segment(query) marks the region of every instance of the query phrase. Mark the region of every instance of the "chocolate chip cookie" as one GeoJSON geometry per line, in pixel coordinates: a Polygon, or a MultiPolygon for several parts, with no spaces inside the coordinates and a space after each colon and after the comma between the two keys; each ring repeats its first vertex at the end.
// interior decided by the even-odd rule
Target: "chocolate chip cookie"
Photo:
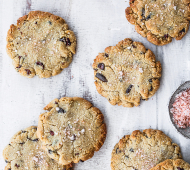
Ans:
{"type": "Polygon", "coordinates": [[[14,68],[22,75],[31,78],[37,75],[41,78],[47,78],[58,74],[71,63],[73,54],[75,54],[76,42],[76,38],[74,34],[68,27],[64,20],[60,17],[47,12],[37,11],[32,11],[28,14],[18,19],[17,25],[11,25],[7,37],[7,52],[13,61],[14,68]]]}
{"type": "Polygon", "coordinates": [[[190,170],[190,165],[188,163],[181,159],[179,159],[173,160],[169,159],[165,161],[160,163],[150,170],[190,170]]]}
{"type": "Polygon", "coordinates": [[[152,168],[158,164],[159,163],[166,160],[167,159],[175,159],[182,158],[179,146],[176,144],[171,142],[173,141],[161,131],[157,130],[147,129],[142,132],[138,130],[134,131],[131,135],[127,135],[122,138],[119,142],[119,143],[115,145],[113,152],[112,150],[111,169],[114,170],[122,170],[124,169],[129,170],[133,169],[134,170],[148,170],[152,168]]]}
{"type": "Polygon", "coordinates": [[[51,170],[71,170],[73,169],[71,164],[66,166],[58,164],[55,160],[51,159],[47,154],[41,147],[42,147],[41,142],[40,142],[38,137],[37,136],[37,127],[33,126],[32,126],[28,128],[15,134],[12,138],[9,145],[7,145],[3,152],[3,156],[7,165],[4,170],[17,170],[15,169],[22,170],[51,170]]]}
{"type": "Polygon", "coordinates": [[[177,40],[181,40],[185,35],[188,31],[189,28],[190,12],[189,0],[164,0],[160,1],[156,0],[130,0],[129,5],[130,3],[130,7],[129,7],[125,10],[127,19],[131,24],[135,25],[135,28],[138,33],[147,38],[147,40],[156,45],[164,45],[169,43],[173,40],[171,39],[174,38],[177,40]]]}
{"type": "Polygon", "coordinates": [[[93,107],[91,103],[84,99],[76,97],[72,98],[64,97],[59,100],[57,98],[47,105],[44,109],[49,111],[48,112],[41,114],[39,118],[38,131],[38,136],[43,143],[45,149],[49,156],[57,161],[61,164],[66,165],[73,162],[77,164],[80,160],[84,161],[90,158],[94,155],[94,152],[99,150],[103,144],[105,140],[106,136],[106,126],[104,122],[104,117],[99,108],[93,107]]]}
{"type": "Polygon", "coordinates": [[[126,39],[121,41],[115,46],[107,47],[104,53],[100,53],[96,58],[93,63],[94,75],[95,83],[97,91],[103,96],[107,98],[109,102],[113,105],[117,104],[126,107],[131,107],[140,105],[140,100],[146,100],[154,95],[158,89],[160,84],[159,78],[161,77],[161,66],[160,62],[156,61],[155,56],[151,50],[145,48],[143,44],[139,42],[134,42],[130,39],[126,39]]]}

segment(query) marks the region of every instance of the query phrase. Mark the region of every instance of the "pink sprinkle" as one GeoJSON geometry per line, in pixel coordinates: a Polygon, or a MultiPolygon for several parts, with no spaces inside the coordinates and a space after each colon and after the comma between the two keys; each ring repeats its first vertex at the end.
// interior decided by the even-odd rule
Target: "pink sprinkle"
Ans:
{"type": "Polygon", "coordinates": [[[182,92],[177,95],[176,94],[176,98],[173,104],[173,108],[170,109],[170,111],[173,115],[174,122],[176,123],[179,128],[185,128],[190,127],[190,89],[186,89],[188,90],[182,92]]]}

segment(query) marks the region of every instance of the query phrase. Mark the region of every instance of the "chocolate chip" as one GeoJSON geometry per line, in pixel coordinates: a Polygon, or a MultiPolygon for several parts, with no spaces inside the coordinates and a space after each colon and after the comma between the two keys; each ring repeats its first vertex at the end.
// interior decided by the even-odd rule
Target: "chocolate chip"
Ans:
{"type": "Polygon", "coordinates": [[[99,73],[98,74],[97,72],[95,77],[104,82],[108,82],[105,76],[99,73]]]}
{"type": "Polygon", "coordinates": [[[28,76],[29,74],[30,76],[31,72],[29,69],[25,69],[25,70],[27,73],[28,76]]]}
{"type": "Polygon", "coordinates": [[[11,168],[7,169],[10,170],[11,170],[11,168]]]}
{"type": "Polygon", "coordinates": [[[100,63],[98,64],[98,68],[100,68],[102,70],[106,69],[105,68],[105,67],[104,63],[100,63]]]}
{"type": "Polygon", "coordinates": [[[185,170],[183,168],[177,167],[178,170],[185,170]]]}
{"type": "Polygon", "coordinates": [[[34,23],[37,24],[37,22],[34,23]]]}
{"type": "Polygon", "coordinates": [[[63,170],[66,170],[66,168],[63,168],[63,170]]]}
{"type": "Polygon", "coordinates": [[[128,159],[130,157],[126,155],[124,155],[126,156],[124,157],[128,159]]]}
{"type": "Polygon", "coordinates": [[[5,163],[8,163],[7,159],[6,161],[5,159],[5,163]]]}
{"type": "Polygon", "coordinates": [[[23,142],[22,143],[18,143],[22,145],[25,143],[23,142]]]}
{"type": "Polygon", "coordinates": [[[65,37],[61,38],[58,40],[63,42],[68,46],[72,45],[71,44],[70,39],[65,37]]]}
{"type": "Polygon", "coordinates": [[[116,154],[121,153],[121,151],[118,147],[116,150],[116,154]]]}
{"type": "Polygon", "coordinates": [[[18,57],[20,60],[22,56],[18,56],[18,57]]]}
{"type": "Polygon", "coordinates": [[[47,22],[51,25],[52,25],[52,22],[50,21],[47,22]]]}
{"type": "Polygon", "coordinates": [[[19,67],[15,67],[17,68],[21,68],[21,65],[17,66],[19,67]]]}
{"type": "Polygon", "coordinates": [[[52,150],[48,150],[48,153],[51,154],[54,152],[52,150]]]}
{"type": "Polygon", "coordinates": [[[54,132],[52,131],[50,131],[51,136],[54,136],[54,132]]]}
{"type": "Polygon", "coordinates": [[[185,32],[185,28],[184,28],[179,32],[181,33],[185,32]]]}
{"type": "Polygon", "coordinates": [[[26,133],[26,131],[21,131],[21,133],[26,133]]]}
{"type": "Polygon", "coordinates": [[[164,37],[166,40],[168,38],[168,34],[165,34],[164,37]]]}
{"type": "Polygon", "coordinates": [[[75,155],[79,155],[79,153],[75,153],[75,155]]]}
{"type": "Polygon", "coordinates": [[[68,37],[66,40],[66,45],[69,46],[71,45],[70,39],[68,37]]]}
{"type": "Polygon", "coordinates": [[[152,85],[149,90],[150,91],[154,90],[153,89],[152,85]]]}
{"type": "Polygon", "coordinates": [[[82,160],[80,160],[80,162],[85,162],[82,160]]]}
{"type": "Polygon", "coordinates": [[[66,111],[64,109],[60,108],[59,107],[58,113],[66,113],[66,111]]]}
{"type": "Polygon", "coordinates": [[[149,82],[152,83],[152,79],[149,79],[149,82]]]}
{"type": "Polygon", "coordinates": [[[37,138],[35,139],[31,140],[34,141],[35,141],[35,142],[40,140],[37,138]]]}
{"type": "Polygon", "coordinates": [[[142,12],[141,16],[145,16],[145,10],[146,9],[142,8],[142,12]]]}
{"type": "Polygon", "coordinates": [[[151,14],[150,14],[144,19],[147,21],[151,18],[151,14]]]}
{"type": "Polygon", "coordinates": [[[131,89],[132,89],[133,85],[129,85],[129,86],[126,91],[127,94],[130,93],[131,89]]]}
{"type": "Polygon", "coordinates": [[[133,49],[134,48],[138,48],[136,46],[132,44],[133,49]]]}
{"type": "Polygon", "coordinates": [[[58,104],[58,102],[55,102],[55,104],[58,104]]]}
{"type": "Polygon", "coordinates": [[[37,61],[36,64],[37,65],[42,66],[43,70],[44,68],[44,64],[41,62],[37,61]]]}
{"type": "Polygon", "coordinates": [[[106,53],[105,52],[105,57],[109,57],[110,56],[106,53]]]}
{"type": "Polygon", "coordinates": [[[18,169],[20,166],[21,165],[15,164],[15,165],[18,169]]]}
{"type": "Polygon", "coordinates": [[[134,152],[134,150],[132,148],[128,151],[133,152],[134,152]]]}

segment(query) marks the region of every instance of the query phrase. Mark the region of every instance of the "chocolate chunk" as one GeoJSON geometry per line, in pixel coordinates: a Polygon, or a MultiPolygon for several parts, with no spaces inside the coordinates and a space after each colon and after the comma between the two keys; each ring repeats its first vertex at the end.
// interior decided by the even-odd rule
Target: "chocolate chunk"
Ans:
{"type": "Polygon", "coordinates": [[[132,148],[128,151],[133,152],[134,152],[134,150],[132,148]]]}
{"type": "Polygon", "coordinates": [[[58,113],[66,113],[66,111],[64,109],[60,108],[59,107],[58,113]]]}
{"type": "Polygon", "coordinates": [[[48,153],[51,154],[54,152],[52,150],[48,150],[48,153]]]}
{"type": "Polygon", "coordinates": [[[105,76],[99,73],[98,74],[97,72],[95,77],[104,82],[108,82],[108,81],[105,76]]]}
{"type": "Polygon", "coordinates": [[[179,32],[181,33],[185,32],[185,28],[184,28],[179,32]]]}
{"type": "Polygon", "coordinates": [[[50,131],[51,136],[54,136],[54,132],[52,131],[50,131]]]}
{"type": "Polygon", "coordinates": [[[165,34],[164,37],[166,40],[168,38],[168,34],[165,34]]]}
{"type": "Polygon", "coordinates": [[[70,39],[68,37],[66,40],[66,45],[69,46],[71,45],[70,39]]]}
{"type": "Polygon", "coordinates": [[[29,69],[25,69],[25,70],[27,73],[28,76],[29,74],[30,76],[31,72],[29,69]]]}
{"type": "Polygon", "coordinates": [[[151,18],[151,13],[144,19],[147,21],[151,18]]]}
{"type": "Polygon", "coordinates": [[[127,94],[130,93],[131,89],[132,89],[133,85],[129,85],[129,86],[126,91],[127,94]]]}
{"type": "Polygon", "coordinates": [[[109,57],[110,56],[106,53],[105,52],[105,57],[109,57]]]}
{"type": "Polygon", "coordinates": [[[116,150],[116,154],[121,153],[121,151],[118,147],[116,150]]]}
{"type": "Polygon", "coordinates": [[[149,90],[150,91],[154,90],[153,89],[152,85],[149,90]]]}
{"type": "Polygon", "coordinates": [[[105,67],[104,63],[100,63],[98,64],[98,68],[100,68],[102,70],[106,69],[105,68],[105,67]]]}
{"type": "Polygon", "coordinates": [[[18,169],[20,166],[21,165],[15,164],[15,165],[18,169]]]}
{"type": "Polygon", "coordinates": [[[44,64],[41,62],[37,61],[36,64],[40,66],[42,66],[43,70],[44,68],[44,64]]]}
{"type": "Polygon", "coordinates": [[[183,168],[177,167],[178,170],[185,170],[183,168]]]}
{"type": "Polygon", "coordinates": [[[50,21],[47,22],[51,25],[52,25],[52,22],[50,21]]]}

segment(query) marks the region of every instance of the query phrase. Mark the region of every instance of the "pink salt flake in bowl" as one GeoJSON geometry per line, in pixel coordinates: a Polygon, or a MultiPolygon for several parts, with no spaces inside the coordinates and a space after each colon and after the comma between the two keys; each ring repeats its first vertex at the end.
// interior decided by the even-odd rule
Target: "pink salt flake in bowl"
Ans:
{"type": "Polygon", "coordinates": [[[170,118],[173,124],[177,131],[185,137],[189,139],[190,139],[190,81],[188,81],[183,84],[175,91],[171,97],[168,108],[169,110],[170,118]]]}

